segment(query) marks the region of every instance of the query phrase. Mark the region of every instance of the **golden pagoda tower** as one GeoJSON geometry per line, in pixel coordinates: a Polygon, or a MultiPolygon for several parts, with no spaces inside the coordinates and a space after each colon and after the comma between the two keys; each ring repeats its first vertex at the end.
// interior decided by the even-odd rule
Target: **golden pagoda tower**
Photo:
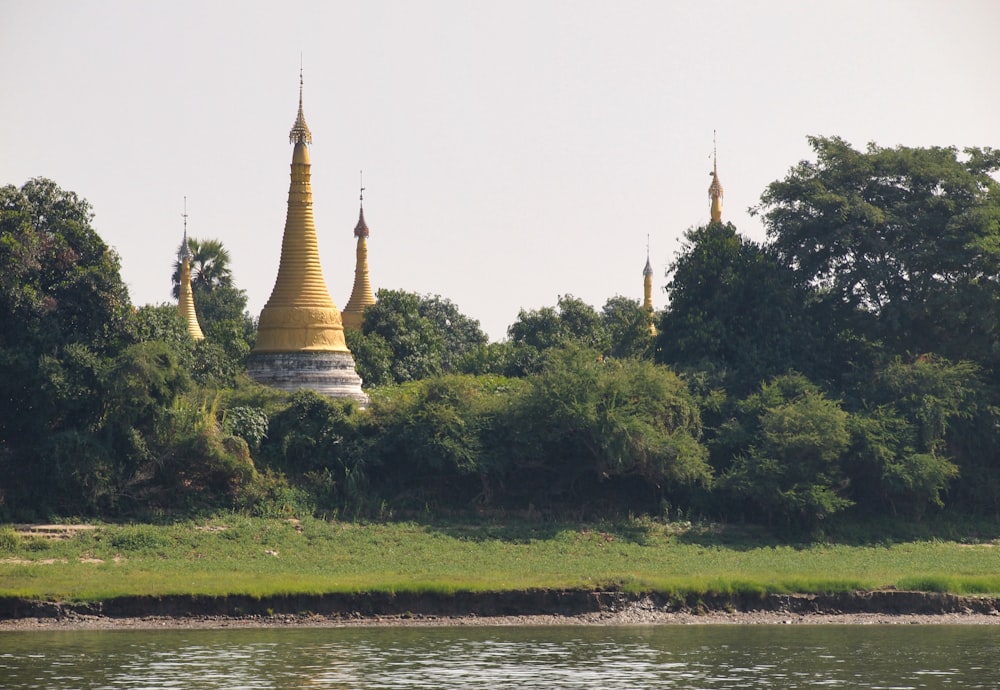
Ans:
{"type": "Polygon", "coordinates": [[[722,208],[723,188],[719,180],[717,169],[717,153],[715,143],[715,133],[713,130],[713,172],[710,173],[713,178],[708,191],[711,199],[711,223],[721,222],[722,214],[722,208]]]}
{"type": "Polygon", "coordinates": [[[371,287],[369,276],[367,242],[370,232],[365,220],[363,210],[363,193],[365,189],[362,182],[360,197],[360,206],[359,219],[354,231],[354,235],[357,239],[355,278],[351,294],[342,313],[344,328],[361,331],[363,322],[363,313],[365,308],[375,304],[376,300],[371,287]]]}
{"type": "Polygon", "coordinates": [[[656,336],[657,330],[653,320],[654,310],[652,300],[652,280],[653,272],[650,261],[649,254],[649,242],[647,236],[647,260],[643,272],[644,279],[643,284],[644,297],[642,306],[648,315],[650,320],[649,327],[650,334],[656,336]]]}
{"type": "Polygon", "coordinates": [[[178,305],[179,314],[186,324],[188,331],[194,340],[203,340],[204,336],[198,321],[194,303],[190,271],[190,260],[192,256],[188,241],[186,228],[188,215],[186,211],[186,198],[185,196],[184,225],[183,239],[178,255],[178,259],[180,263],[180,271],[178,305]]]}
{"type": "Polygon", "coordinates": [[[366,404],[368,398],[361,390],[361,379],[356,373],[353,356],[346,345],[340,313],[330,296],[322,273],[314,218],[308,146],[313,140],[304,116],[302,101],[303,83],[300,71],[300,91],[297,117],[289,134],[290,143],[294,144],[291,167],[291,178],[278,272],[272,293],[259,318],[256,344],[248,360],[248,373],[257,382],[288,391],[311,389],[329,397],[349,397],[366,404]]]}

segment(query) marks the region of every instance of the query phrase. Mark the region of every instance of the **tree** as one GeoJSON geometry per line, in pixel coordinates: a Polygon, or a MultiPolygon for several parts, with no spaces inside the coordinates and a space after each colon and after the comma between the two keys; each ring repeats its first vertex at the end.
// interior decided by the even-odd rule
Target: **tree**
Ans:
{"type": "Polygon", "coordinates": [[[195,373],[200,383],[214,383],[218,385],[232,385],[244,370],[246,358],[252,350],[256,337],[256,323],[246,309],[247,303],[246,291],[231,285],[220,285],[210,290],[200,289],[193,292],[196,311],[206,339],[197,343],[198,363],[212,366],[196,366],[195,373]]]}
{"type": "Polygon", "coordinates": [[[463,358],[471,351],[488,343],[488,338],[482,330],[478,321],[461,313],[456,305],[448,299],[436,295],[432,296],[427,295],[419,299],[418,308],[420,315],[434,323],[442,335],[443,347],[441,354],[441,370],[447,373],[455,372],[463,358]]]}
{"type": "Polygon", "coordinates": [[[11,184],[0,189],[0,346],[35,349],[49,349],[61,343],[77,342],[102,351],[113,350],[121,345],[129,325],[130,305],[127,290],[121,279],[118,257],[101,239],[90,225],[93,215],[89,203],[45,178],[34,178],[18,189],[11,184]]]}
{"type": "Polygon", "coordinates": [[[134,497],[133,491],[156,464],[165,441],[160,436],[160,423],[167,417],[175,401],[187,388],[190,382],[173,349],[165,342],[151,341],[129,346],[113,358],[96,357],[80,345],[68,345],[61,358],[42,358],[42,389],[35,403],[35,412],[46,410],[35,437],[17,447],[5,457],[0,457],[0,474],[16,511],[50,510],[61,513],[105,514],[118,511],[134,497]]]}
{"type": "MultiPolygon", "coordinates": [[[[188,238],[188,243],[192,255],[190,261],[192,291],[196,293],[200,291],[211,292],[217,288],[232,286],[232,273],[230,265],[230,254],[221,241],[216,239],[200,240],[193,238],[188,238]]],[[[179,288],[181,264],[179,258],[174,265],[174,272],[172,277],[173,287],[173,296],[176,300],[179,296],[179,288]]]]}
{"type": "Polygon", "coordinates": [[[191,338],[185,321],[178,311],[176,305],[164,303],[159,305],[144,305],[136,309],[133,321],[132,336],[135,342],[144,342],[157,341],[167,343],[176,355],[182,367],[189,370],[195,365],[196,342],[191,338]]]}
{"type": "Polygon", "coordinates": [[[800,280],[819,289],[860,317],[853,324],[874,341],[881,340],[896,354],[935,352],[953,359],[970,359],[994,365],[1000,352],[1000,184],[990,175],[1000,169],[1000,151],[991,149],[917,148],[882,148],[872,144],[862,153],[838,137],[809,137],[818,160],[800,162],[787,177],[768,186],[755,212],[762,214],[771,242],[782,264],[794,270],[800,280]]]}
{"type": "Polygon", "coordinates": [[[354,401],[328,399],[312,391],[305,390],[291,394],[288,406],[270,418],[266,436],[261,443],[261,458],[266,464],[292,476],[315,480],[322,476],[329,491],[327,499],[339,502],[348,501],[354,503],[361,498],[368,479],[366,468],[371,461],[360,436],[358,407],[354,401]]]}
{"type": "Polygon", "coordinates": [[[732,420],[719,439],[720,444],[729,443],[735,452],[732,466],[720,477],[718,488],[745,500],[751,506],[761,512],[770,525],[776,514],[799,527],[810,527],[820,520],[851,505],[851,501],[843,496],[844,476],[840,462],[849,445],[848,414],[804,377],[792,374],[778,377],[762,386],[758,392],[740,402],[739,418],[732,420]]]}
{"type": "MultiPolygon", "coordinates": [[[[939,357],[927,355],[906,363],[898,357],[876,373],[864,392],[865,407],[853,416],[853,475],[855,494],[862,500],[886,502],[893,514],[901,512],[919,518],[929,505],[943,506],[943,494],[960,472],[955,451],[959,449],[952,439],[978,435],[991,426],[982,424],[984,390],[978,367],[968,362],[952,363],[939,357]]],[[[967,458],[977,464],[980,458],[967,458]]]]}
{"type": "Polygon", "coordinates": [[[512,462],[511,443],[513,433],[509,426],[511,401],[516,397],[520,382],[490,375],[480,376],[450,374],[402,384],[373,397],[371,409],[372,424],[378,430],[371,453],[381,461],[380,485],[406,497],[441,500],[466,505],[477,498],[485,503],[491,503],[499,479],[512,462]]]}
{"type": "Polygon", "coordinates": [[[362,332],[365,336],[379,336],[391,352],[390,374],[396,383],[430,377],[441,372],[442,352],[444,348],[444,336],[437,324],[420,313],[420,295],[403,291],[380,289],[377,294],[377,303],[365,308],[362,332]]]}
{"type": "Polygon", "coordinates": [[[120,277],[118,258],[91,227],[92,213],[90,205],[74,193],[60,188],[51,180],[36,178],[17,188],[11,185],[0,188],[0,480],[10,502],[36,509],[46,504],[40,487],[54,479],[52,454],[44,451],[61,434],[74,432],[73,456],[84,462],[88,451],[103,455],[92,433],[101,420],[100,407],[102,380],[116,354],[131,340],[132,314],[126,288],[120,277]]]}
{"type": "Polygon", "coordinates": [[[597,350],[571,346],[549,349],[542,372],[528,378],[526,391],[521,404],[518,445],[514,451],[522,468],[548,471],[551,490],[572,495],[578,481],[638,477],[654,487],[671,487],[709,482],[711,475],[706,449],[699,442],[701,423],[697,406],[683,381],[669,369],[645,360],[604,360],[597,350]]]}
{"type": "Polygon", "coordinates": [[[353,342],[360,347],[355,356],[359,369],[367,372],[371,383],[385,381],[383,360],[387,348],[390,353],[389,375],[394,382],[410,381],[456,371],[467,354],[486,344],[488,340],[476,321],[462,314],[452,302],[439,296],[423,296],[403,291],[380,289],[377,294],[377,303],[366,308],[362,329],[363,338],[353,337],[353,342]]]}
{"type": "Polygon", "coordinates": [[[361,378],[365,388],[390,384],[394,382],[392,367],[393,352],[387,341],[377,333],[368,334],[352,329],[344,329],[346,343],[354,358],[356,371],[361,378]]]}
{"type": "MultiPolygon", "coordinates": [[[[255,320],[247,311],[247,292],[234,286],[229,253],[220,240],[200,240],[190,237],[188,241],[192,254],[191,262],[192,292],[196,313],[205,337],[197,346],[199,353],[194,371],[198,383],[217,385],[233,385],[243,370],[245,359],[252,349],[256,338],[255,320]]],[[[179,296],[180,262],[176,261],[172,278],[174,298],[179,296]]]]}
{"type": "Polygon", "coordinates": [[[618,358],[651,356],[653,351],[654,337],[651,327],[654,321],[653,315],[641,306],[640,301],[622,296],[615,296],[607,300],[601,311],[602,323],[610,344],[610,356],[618,358]]]}
{"type": "Polygon", "coordinates": [[[497,342],[491,342],[476,346],[465,353],[457,368],[458,372],[474,375],[494,374],[504,376],[514,376],[522,374],[526,370],[522,362],[517,359],[523,348],[518,348],[508,340],[497,342]]]}
{"type": "Polygon", "coordinates": [[[686,370],[694,369],[715,373],[721,384],[737,397],[746,396],[765,380],[793,369],[821,378],[833,378],[844,368],[840,359],[854,354],[842,343],[832,346],[837,339],[835,332],[824,323],[819,306],[808,288],[799,285],[793,272],[780,264],[771,252],[740,235],[732,224],[714,223],[687,231],[681,252],[670,267],[668,285],[669,303],[659,323],[656,353],[658,361],[686,370]]]}
{"type": "Polygon", "coordinates": [[[573,343],[603,352],[607,349],[607,336],[604,330],[601,317],[593,308],[578,298],[568,295],[563,295],[558,297],[557,308],[547,307],[531,311],[520,310],[517,320],[508,329],[508,335],[514,344],[531,346],[540,351],[573,343]]]}
{"type": "Polygon", "coordinates": [[[520,310],[517,319],[508,329],[508,335],[515,348],[512,360],[520,370],[508,372],[515,375],[539,372],[543,361],[543,355],[547,350],[572,345],[595,349],[604,355],[610,351],[610,340],[604,326],[601,315],[591,306],[570,294],[558,297],[557,308],[545,307],[535,310],[520,310]]]}

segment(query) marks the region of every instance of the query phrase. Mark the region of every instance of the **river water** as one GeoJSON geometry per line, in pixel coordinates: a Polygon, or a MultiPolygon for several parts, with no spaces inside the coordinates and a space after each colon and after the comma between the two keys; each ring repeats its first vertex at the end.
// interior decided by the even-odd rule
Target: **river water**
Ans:
{"type": "Polygon", "coordinates": [[[636,627],[435,627],[227,629],[217,630],[0,632],[0,689],[44,688],[48,690],[119,689],[290,689],[308,688],[365,689],[503,689],[780,688],[869,688],[887,690],[919,688],[1000,688],[1000,626],[700,625],[636,627]]]}

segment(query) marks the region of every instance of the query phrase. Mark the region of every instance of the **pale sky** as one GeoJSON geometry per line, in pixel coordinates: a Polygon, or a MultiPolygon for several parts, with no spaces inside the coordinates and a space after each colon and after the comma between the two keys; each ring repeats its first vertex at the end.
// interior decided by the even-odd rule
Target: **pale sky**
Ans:
{"type": "Polygon", "coordinates": [[[657,309],[665,305],[664,274],[686,229],[707,223],[713,130],[717,130],[719,175],[725,189],[724,217],[753,239],[763,240],[762,223],[748,214],[766,185],[811,154],[806,135],[839,135],[855,145],[1000,146],[1000,3],[993,0],[883,0],[810,2],[585,0],[258,2],[0,0],[0,183],[18,185],[42,175],[92,202],[95,229],[121,256],[122,272],[135,305],[170,301],[172,263],[183,230],[182,211],[186,195],[190,236],[220,239],[231,252],[235,283],[248,292],[250,311],[256,316],[270,295],[277,272],[292,150],[287,138],[297,110],[300,58],[304,66],[306,119],[311,129],[314,208],[325,280],[336,305],[344,307],[353,282],[359,175],[363,169],[372,286],[447,297],[499,341],[520,310],[555,305],[558,295],[571,294],[599,308],[615,294],[641,299],[648,234],[657,309]]]}

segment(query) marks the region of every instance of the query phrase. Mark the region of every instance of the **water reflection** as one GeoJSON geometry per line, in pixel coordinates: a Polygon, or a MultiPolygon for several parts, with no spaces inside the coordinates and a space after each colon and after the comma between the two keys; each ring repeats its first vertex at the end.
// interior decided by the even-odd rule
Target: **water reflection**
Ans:
{"type": "Polygon", "coordinates": [[[16,690],[24,688],[74,689],[135,688],[237,689],[330,688],[345,689],[527,688],[608,689],[625,688],[1000,688],[1000,626],[836,626],[666,626],[632,627],[253,629],[140,631],[0,633],[0,687],[16,690]]]}

